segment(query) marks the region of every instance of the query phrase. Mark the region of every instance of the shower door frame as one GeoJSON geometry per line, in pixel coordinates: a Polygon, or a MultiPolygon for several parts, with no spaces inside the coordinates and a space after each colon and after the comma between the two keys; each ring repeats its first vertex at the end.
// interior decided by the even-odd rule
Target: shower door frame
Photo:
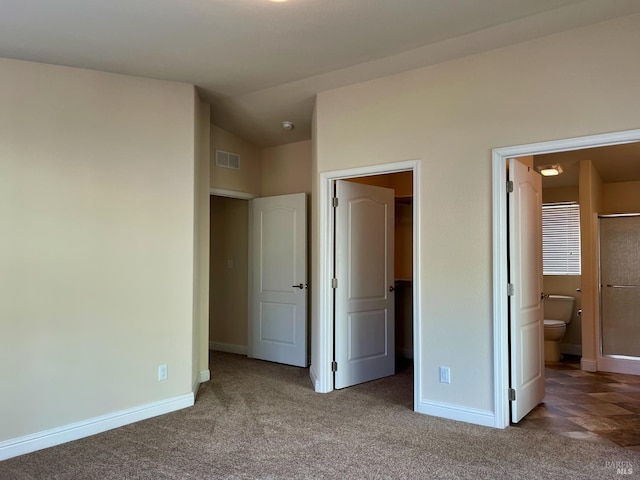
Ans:
{"type": "Polygon", "coordinates": [[[599,317],[596,323],[598,326],[596,334],[597,348],[597,370],[614,373],[640,375],[640,357],[636,357],[623,355],[605,355],[603,351],[603,322],[602,291],[603,287],[601,275],[602,275],[601,254],[601,227],[600,219],[605,218],[632,217],[640,217],[640,213],[622,213],[618,214],[597,214],[597,239],[598,287],[598,313],[599,317]]]}

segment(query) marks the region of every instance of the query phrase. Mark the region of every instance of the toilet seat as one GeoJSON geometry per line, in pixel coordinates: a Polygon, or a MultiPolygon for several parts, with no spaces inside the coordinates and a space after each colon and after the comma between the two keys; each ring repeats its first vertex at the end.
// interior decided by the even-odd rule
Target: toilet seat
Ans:
{"type": "Polygon", "coordinates": [[[565,322],[561,320],[545,319],[544,320],[544,328],[566,328],[566,326],[565,322]]]}

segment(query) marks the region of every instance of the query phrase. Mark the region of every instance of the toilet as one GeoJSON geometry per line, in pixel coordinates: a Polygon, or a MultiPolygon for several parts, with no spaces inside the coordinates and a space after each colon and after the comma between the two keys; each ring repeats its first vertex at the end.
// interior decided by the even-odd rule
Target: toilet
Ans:
{"type": "Polygon", "coordinates": [[[575,298],[571,296],[557,295],[550,295],[544,298],[544,348],[545,362],[557,362],[561,360],[560,343],[566,331],[566,325],[572,321],[575,298]]]}

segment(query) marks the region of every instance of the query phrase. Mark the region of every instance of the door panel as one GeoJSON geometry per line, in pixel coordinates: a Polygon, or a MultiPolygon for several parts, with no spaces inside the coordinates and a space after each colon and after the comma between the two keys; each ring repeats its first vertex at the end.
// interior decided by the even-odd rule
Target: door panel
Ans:
{"type": "Polygon", "coordinates": [[[336,209],[336,276],[338,283],[335,294],[335,359],[338,365],[335,377],[335,388],[341,388],[395,374],[395,337],[393,288],[394,282],[394,190],[338,180],[335,186],[339,204],[336,209]]]}
{"type": "Polygon", "coordinates": [[[379,310],[377,311],[352,313],[348,315],[349,327],[349,351],[348,358],[354,361],[384,357],[387,353],[387,315],[385,310],[379,310]]]}
{"type": "Polygon", "coordinates": [[[510,297],[509,306],[510,320],[509,324],[510,336],[510,384],[515,393],[515,399],[511,404],[511,421],[517,423],[544,399],[544,343],[542,289],[542,264],[541,175],[515,159],[510,159],[509,168],[509,177],[513,184],[513,192],[509,194],[509,281],[514,287],[514,294],[510,297]]]}
{"type": "Polygon", "coordinates": [[[306,193],[260,198],[252,200],[252,250],[253,254],[251,340],[251,356],[260,359],[304,367],[307,366],[307,299],[306,206],[306,193]]]}

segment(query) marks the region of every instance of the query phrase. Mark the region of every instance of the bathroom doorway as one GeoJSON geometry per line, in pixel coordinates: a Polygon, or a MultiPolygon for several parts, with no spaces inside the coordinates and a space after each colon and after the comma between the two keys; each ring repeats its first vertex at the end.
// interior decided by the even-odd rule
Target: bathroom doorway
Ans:
{"type": "MultiPolygon", "coordinates": [[[[519,365],[510,365],[509,354],[511,346],[508,335],[508,291],[504,286],[509,284],[508,268],[509,256],[507,237],[507,197],[503,191],[507,181],[507,162],[509,158],[551,154],[635,143],[640,141],[640,130],[622,132],[496,149],[493,152],[493,173],[494,185],[493,189],[494,275],[494,362],[496,426],[502,428],[510,424],[510,368],[519,368],[519,365]]],[[[591,192],[580,202],[583,209],[585,221],[582,226],[584,231],[592,233],[583,238],[583,259],[589,259],[583,266],[581,286],[583,307],[582,355],[581,370],[596,371],[598,367],[598,344],[596,322],[599,305],[596,286],[598,273],[596,265],[595,217],[592,212],[597,211],[597,196],[591,192]]],[[[597,184],[597,179],[594,173],[595,167],[591,165],[583,174],[589,182],[597,184]]]]}

